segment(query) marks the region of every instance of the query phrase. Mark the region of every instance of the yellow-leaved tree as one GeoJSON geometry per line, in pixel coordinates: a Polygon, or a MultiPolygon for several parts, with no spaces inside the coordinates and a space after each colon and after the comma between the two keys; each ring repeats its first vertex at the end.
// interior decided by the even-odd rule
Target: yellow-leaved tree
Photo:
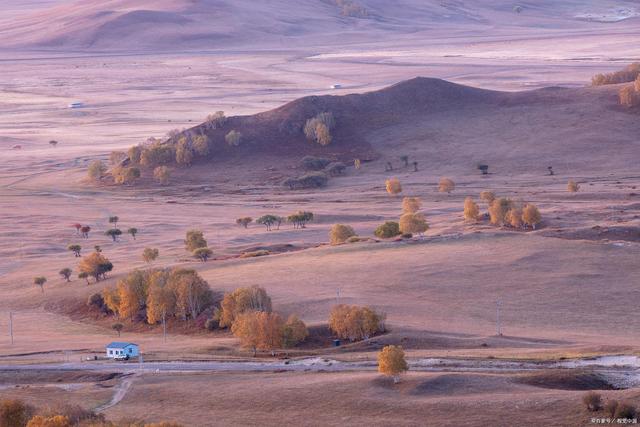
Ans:
{"type": "Polygon", "coordinates": [[[408,370],[408,365],[405,358],[405,354],[401,346],[389,345],[383,348],[378,355],[378,371],[385,375],[393,377],[394,383],[400,383],[400,374],[408,370]]]}

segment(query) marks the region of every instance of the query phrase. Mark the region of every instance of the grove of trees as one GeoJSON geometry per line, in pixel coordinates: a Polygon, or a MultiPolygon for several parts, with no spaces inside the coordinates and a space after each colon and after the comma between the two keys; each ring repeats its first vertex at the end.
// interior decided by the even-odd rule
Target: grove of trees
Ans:
{"type": "Polygon", "coordinates": [[[345,305],[341,304],[333,307],[330,313],[329,320],[329,328],[340,338],[352,341],[366,339],[380,332],[384,332],[385,328],[384,324],[385,318],[385,314],[376,312],[373,308],[365,306],[345,305]]]}

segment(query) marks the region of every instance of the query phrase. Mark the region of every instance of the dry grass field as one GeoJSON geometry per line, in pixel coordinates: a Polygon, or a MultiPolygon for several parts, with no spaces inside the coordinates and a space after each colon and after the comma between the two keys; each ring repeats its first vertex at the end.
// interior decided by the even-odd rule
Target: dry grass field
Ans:
{"type": "MultiPolygon", "coordinates": [[[[111,326],[117,320],[88,311],[86,299],[136,270],[150,267],[140,257],[144,247],[159,248],[160,256],[151,267],[193,267],[219,296],[242,286],[264,286],[280,314],[297,314],[318,336],[288,354],[293,357],[325,357],[341,361],[373,361],[383,344],[401,344],[411,361],[430,357],[533,360],[640,354],[640,318],[635,314],[640,298],[640,234],[639,111],[618,106],[618,85],[590,87],[591,75],[620,69],[637,58],[639,8],[632,2],[543,1],[517,11],[509,1],[449,2],[402,0],[396,8],[376,0],[360,0],[367,16],[344,16],[333,1],[133,1],[84,2],[8,0],[0,25],[0,361],[0,398],[15,397],[43,407],[71,401],[89,409],[101,408],[109,420],[177,421],[185,425],[587,425],[592,417],[580,402],[585,389],[565,380],[526,381],[527,372],[409,372],[397,386],[372,371],[141,373],[124,378],[46,369],[20,373],[6,366],[49,363],[58,368],[102,352],[105,344],[118,338],[111,326]],[[175,170],[170,186],[154,185],[147,175],[135,186],[91,183],[86,177],[87,164],[171,130],[198,127],[208,114],[222,109],[248,138],[236,152],[175,170]],[[536,230],[519,231],[463,221],[463,200],[471,195],[485,214],[488,205],[478,198],[482,190],[539,206],[543,221],[536,230]],[[387,314],[388,334],[334,349],[325,331],[329,313],[335,302],[371,306],[387,314]],[[421,197],[429,228],[424,237],[400,240],[373,240],[375,228],[385,221],[398,220],[403,196],[421,197]],[[302,174],[301,157],[311,153],[344,160],[348,169],[322,189],[291,191],[280,184],[285,178],[302,174]],[[334,144],[323,148],[286,133],[287,125],[303,120],[321,107],[335,111],[338,123],[334,144]],[[89,284],[77,277],[77,260],[66,246],[81,243],[84,256],[98,244],[115,268],[106,280],[89,284]],[[272,232],[253,222],[247,229],[235,225],[235,218],[311,210],[316,218],[302,230],[287,224],[272,232]],[[198,263],[184,247],[185,232],[200,228],[213,251],[213,260],[198,263]],[[328,231],[336,223],[348,224],[368,241],[330,247],[328,231]],[[121,228],[138,227],[136,240],[125,234],[116,243],[103,234],[116,214],[121,228]],[[399,178],[404,190],[398,197],[385,193],[385,179],[399,178]],[[445,175],[457,184],[452,194],[438,192],[438,180],[445,175]],[[77,222],[93,227],[88,239],[81,239],[71,225],[77,222]],[[271,249],[269,257],[241,258],[242,252],[271,249]],[[70,284],[57,274],[64,266],[75,270],[70,284]],[[401,165],[403,154],[419,164],[418,170],[401,165]],[[496,301],[500,303],[501,337],[496,332],[496,301]],[[32,282],[35,276],[47,277],[43,292],[32,282]],[[580,192],[567,192],[568,180],[580,182],[580,192]],[[488,163],[490,174],[481,176],[477,163],[488,163]],[[366,160],[358,170],[351,165],[360,155],[366,160]],[[14,343],[7,334],[12,313],[14,343]],[[67,108],[71,102],[84,102],[84,108],[67,108]],[[110,403],[127,382],[121,400],[110,403]]],[[[161,327],[125,321],[121,340],[139,343],[147,361],[253,360],[229,331],[206,332],[171,321],[166,342],[161,327]]],[[[637,389],[602,391],[603,397],[640,403],[637,389]]]]}

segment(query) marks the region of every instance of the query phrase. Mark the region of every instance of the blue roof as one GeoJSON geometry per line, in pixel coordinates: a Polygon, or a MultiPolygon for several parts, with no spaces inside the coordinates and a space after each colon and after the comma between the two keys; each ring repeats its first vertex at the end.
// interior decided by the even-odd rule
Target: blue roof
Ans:
{"type": "Polygon", "coordinates": [[[105,347],[110,348],[118,348],[122,349],[127,347],[130,346],[137,346],[137,344],[124,342],[112,342],[105,347]]]}

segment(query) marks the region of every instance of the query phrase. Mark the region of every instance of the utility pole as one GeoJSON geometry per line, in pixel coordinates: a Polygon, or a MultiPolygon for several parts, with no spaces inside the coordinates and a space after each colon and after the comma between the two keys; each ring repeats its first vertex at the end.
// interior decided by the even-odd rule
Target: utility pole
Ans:
{"type": "Polygon", "coordinates": [[[497,300],[496,303],[496,331],[498,336],[502,336],[501,327],[500,311],[501,305],[502,304],[501,300],[497,300]]]}
{"type": "Polygon", "coordinates": [[[13,315],[11,311],[9,313],[9,329],[11,344],[12,345],[14,344],[13,327],[13,315]]]}

